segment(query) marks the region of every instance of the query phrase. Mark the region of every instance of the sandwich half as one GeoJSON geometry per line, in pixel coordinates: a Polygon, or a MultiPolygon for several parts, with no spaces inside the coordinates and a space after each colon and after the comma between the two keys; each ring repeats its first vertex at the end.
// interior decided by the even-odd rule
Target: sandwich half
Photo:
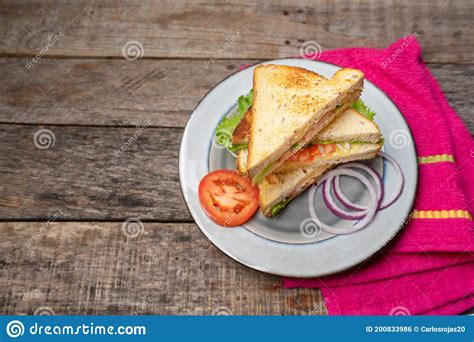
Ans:
{"type": "MultiPolygon", "coordinates": [[[[327,127],[305,146],[301,148],[276,169],[274,172],[285,172],[300,168],[311,166],[319,166],[328,163],[340,163],[363,159],[371,159],[379,152],[383,144],[382,135],[379,128],[375,122],[353,108],[350,108],[345,110],[327,127]]],[[[248,130],[248,123],[251,118],[251,108],[234,131],[239,133],[233,137],[233,143],[239,144],[244,147],[248,142],[250,133],[248,130]]],[[[244,148],[238,151],[236,165],[240,174],[247,175],[247,162],[248,150],[244,148]]]]}
{"type": "MultiPolygon", "coordinates": [[[[290,201],[319,179],[325,171],[340,163],[374,158],[380,150],[383,144],[382,136],[379,128],[373,121],[353,108],[345,110],[326,128],[316,136],[314,140],[287,160],[276,170],[272,174],[268,175],[258,184],[259,190],[259,203],[261,212],[267,216],[273,216],[280,212],[290,201]]],[[[237,129],[236,141],[244,145],[249,138],[248,126],[248,120],[251,120],[251,110],[246,113],[247,119],[240,122],[247,122],[237,129]]],[[[247,171],[247,157],[248,153],[246,148],[238,151],[237,168],[241,174],[245,175],[247,171]]]]}
{"type": "Polygon", "coordinates": [[[302,68],[279,65],[262,65],[255,68],[253,83],[253,105],[251,110],[250,133],[247,162],[247,172],[253,183],[260,183],[268,175],[281,166],[291,156],[308,143],[334,119],[339,114],[359,97],[363,87],[363,73],[355,69],[342,69],[335,73],[333,77],[328,80],[311,71],[302,68]]]}

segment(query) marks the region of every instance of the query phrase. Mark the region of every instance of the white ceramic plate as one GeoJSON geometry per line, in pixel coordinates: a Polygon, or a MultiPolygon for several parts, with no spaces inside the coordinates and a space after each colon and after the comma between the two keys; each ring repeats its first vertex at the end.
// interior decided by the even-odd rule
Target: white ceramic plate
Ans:
{"type": "MultiPolygon", "coordinates": [[[[414,143],[407,125],[401,113],[393,103],[383,92],[366,79],[361,99],[378,115],[374,118],[380,127],[385,140],[384,151],[393,157],[402,165],[405,176],[405,186],[399,199],[390,207],[377,213],[375,219],[365,228],[353,234],[335,236],[313,229],[314,225],[309,221],[308,190],[290,203],[278,217],[269,219],[259,213],[242,227],[224,228],[216,224],[205,215],[199,203],[197,191],[200,179],[209,172],[219,168],[235,169],[234,158],[224,149],[214,143],[214,130],[224,115],[232,115],[238,97],[249,92],[252,87],[253,67],[249,67],[230,76],[213,88],[199,103],[189,120],[182,138],[179,159],[179,171],[181,186],[186,203],[194,219],[207,238],[223,252],[237,261],[252,268],[277,275],[297,277],[310,277],[326,275],[347,269],[365,260],[386,245],[402,228],[409,213],[415,196],[417,180],[417,163],[414,143]]],[[[312,60],[291,58],[268,61],[262,64],[278,64],[302,67],[316,72],[326,77],[331,77],[340,67],[312,60]]],[[[393,168],[379,158],[367,163],[383,174],[385,189],[388,195],[393,191],[397,181],[393,168]]],[[[341,184],[351,199],[366,203],[367,193],[358,182],[348,178],[341,184]]],[[[324,213],[323,219],[331,224],[340,225],[339,219],[335,217],[322,205],[315,211],[324,213]]]]}

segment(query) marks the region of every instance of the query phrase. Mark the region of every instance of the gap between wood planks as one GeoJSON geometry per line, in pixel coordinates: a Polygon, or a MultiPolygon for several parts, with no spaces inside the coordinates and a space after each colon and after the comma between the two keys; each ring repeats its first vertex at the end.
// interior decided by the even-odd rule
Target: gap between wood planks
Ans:
{"type": "MultiPolygon", "coordinates": [[[[50,54],[41,56],[41,59],[49,59],[94,60],[124,60],[124,56],[103,56],[97,55],[89,56],[71,55],[50,54]]],[[[188,60],[195,61],[207,61],[213,58],[211,57],[181,57],[159,56],[144,56],[139,59],[142,60],[169,60],[184,61],[188,60]]],[[[257,59],[249,57],[227,57],[223,56],[213,60],[216,61],[244,61],[253,60],[258,63],[275,59],[298,58],[294,56],[279,57],[264,59],[257,59]]],[[[0,52],[0,58],[10,59],[19,58],[23,58],[27,60],[36,57],[36,54],[32,53],[10,53],[0,52]]],[[[428,65],[474,65],[474,63],[467,61],[453,61],[445,62],[433,60],[424,60],[424,63],[428,65]]]]}

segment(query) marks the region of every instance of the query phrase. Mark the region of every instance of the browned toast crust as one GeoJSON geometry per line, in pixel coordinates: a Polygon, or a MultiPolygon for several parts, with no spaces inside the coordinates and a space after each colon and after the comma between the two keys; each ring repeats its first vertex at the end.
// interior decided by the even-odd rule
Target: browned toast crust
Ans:
{"type": "Polygon", "coordinates": [[[232,143],[233,145],[237,145],[241,144],[248,143],[250,135],[251,115],[251,108],[249,108],[235,129],[233,133],[232,139],[232,143]]]}

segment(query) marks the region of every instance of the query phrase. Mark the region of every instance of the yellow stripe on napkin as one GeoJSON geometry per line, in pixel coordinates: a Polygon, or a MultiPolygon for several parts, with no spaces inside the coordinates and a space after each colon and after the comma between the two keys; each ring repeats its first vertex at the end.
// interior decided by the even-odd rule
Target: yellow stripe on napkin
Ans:
{"type": "Polygon", "coordinates": [[[442,162],[450,162],[455,163],[455,160],[453,155],[447,154],[441,154],[439,155],[423,156],[419,156],[418,159],[418,163],[421,164],[426,164],[442,162]]]}
{"type": "Polygon", "coordinates": [[[458,218],[462,218],[472,220],[472,216],[471,213],[465,210],[414,210],[411,215],[411,218],[416,219],[443,219],[458,218]]]}

